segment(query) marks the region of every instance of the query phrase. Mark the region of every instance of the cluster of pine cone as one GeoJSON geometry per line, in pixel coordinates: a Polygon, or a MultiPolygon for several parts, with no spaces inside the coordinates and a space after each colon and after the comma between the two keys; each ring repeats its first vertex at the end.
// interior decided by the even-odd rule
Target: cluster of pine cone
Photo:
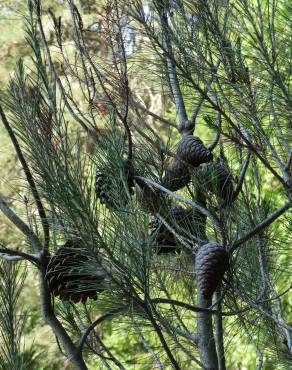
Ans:
{"type": "MultiPolygon", "coordinates": [[[[204,190],[215,194],[217,198],[226,203],[232,201],[234,192],[231,174],[225,166],[218,161],[213,161],[213,154],[203,143],[199,137],[188,134],[183,136],[178,145],[175,158],[165,172],[162,182],[163,186],[171,191],[176,191],[186,186],[191,180],[191,171],[196,173],[198,183],[204,190]]],[[[181,252],[181,243],[179,239],[182,231],[190,230],[192,234],[202,235],[205,225],[205,216],[196,210],[179,207],[169,207],[162,192],[136,179],[139,190],[137,194],[141,207],[154,215],[164,208],[165,223],[159,218],[155,218],[149,225],[151,233],[156,242],[156,251],[157,255],[172,253],[181,252]]],[[[199,247],[196,258],[196,269],[199,287],[206,298],[210,298],[221,280],[228,266],[228,254],[224,248],[216,243],[211,242],[199,247]]],[[[106,170],[98,170],[95,179],[95,190],[100,202],[112,209],[115,205],[114,197],[112,193],[112,185],[106,170]]],[[[133,191],[134,183],[134,173],[125,163],[125,178],[130,195],[133,191]]]]}
{"type": "MultiPolygon", "coordinates": [[[[176,158],[166,171],[162,183],[164,187],[172,191],[176,191],[186,186],[191,180],[190,170],[197,168],[203,181],[204,189],[211,192],[224,201],[229,201],[233,195],[233,186],[230,172],[219,162],[213,162],[213,156],[211,152],[198,137],[191,135],[184,135],[177,147],[176,158]]],[[[106,277],[103,271],[97,276],[93,276],[86,271],[86,265],[91,259],[78,246],[78,242],[69,240],[51,257],[47,266],[46,279],[49,290],[60,299],[75,302],[84,302],[88,299],[97,299],[97,293],[103,290],[102,283],[106,277]]],[[[205,215],[191,208],[169,207],[166,203],[162,193],[137,179],[136,182],[140,189],[140,205],[152,214],[156,214],[164,205],[164,218],[155,218],[150,224],[150,234],[155,238],[157,255],[181,252],[181,241],[182,233],[187,233],[202,235],[205,228],[205,215]]],[[[195,267],[197,275],[199,288],[206,299],[210,298],[221,280],[228,267],[228,254],[223,246],[213,242],[209,242],[199,248],[196,257],[196,263],[195,267]]],[[[101,203],[112,209],[117,209],[124,206],[129,194],[133,194],[134,182],[134,171],[127,161],[125,161],[117,182],[114,174],[109,172],[107,168],[97,170],[95,178],[95,192],[101,203]],[[112,183],[121,190],[118,194],[112,183]]]]}
{"type": "Polygon", "coordinates": [[[177,149],[176,158],[167,170],[163,180],[163,185],[171,191],[175,191],[180,189],[187,185],[190,182],[191,178],[188,166],[197,167],[204,163],[210,162],[213,158],[212,152],[205,147],[203,143],[199,138],[192,135],[185,135],[178,144],[177,149]]]}
{"type": "Polygon", "coordinates": [[[234,192],[231,175],[227,168],[217,160],[218,161],[213,161],[213,155],[208,148],[205,147],[203,143],[199,138],[192,135],[184,135],[178,145],[176,154],[176,158],[167,169],[162,184],[171,191],[176,191],[186,186],[190,182],[191,178],[190,170],[195,169],[195,173],[200,177],[200,186],[206,190],[216,195],[218,198],[227,203],[232,200],[234,192]]]}
{"type": "MultiPolygon", "coordinates": [[[[191,135],[185,135],[178,144],[176,158],[169,167],[166,172],[163,181],[163,185],[171,191],[176,191],[184,187],[190,182],[191,178],[190,170],[194,170],[197,180],[199,180],[197,185],[215,195],[224,203],[230,203],[233,198],[234,192],[231,174],[225,166],[218,161],[213,161],[213,154],[207,149],[199,138],[191,135]]],[[[198,287],[206,299],[210,299],[223,277],[229,265],[229,259],[228,254],[225,248],[217,243],[210,242],[201,246],[198,250],[196,257],[195,270],[197,275],[198,287]]],[[[180,250],[180,243],[172,232],[160,221],[156,219],[153,224],[154,230],[158,235],[156,240],[158,245],[157,250],[157,254],[168,253],[172,253],[180,250]]],[[[189,221],[190,217],[189,210],[177,208],[173,213],[175,224],[185,229],[185,225],[181,224],[181,218],[183,214],[189,221]]],[[[204,216],[201,214],[193,224],[190,230],[195,235],[194,224],[199,225],[201,219],[203,225],[202,230],[199,230],[198,234],[202,233],[204,229],[204,216]]],[[[173,227],[174,231],[177,228],[173,227]]]]}

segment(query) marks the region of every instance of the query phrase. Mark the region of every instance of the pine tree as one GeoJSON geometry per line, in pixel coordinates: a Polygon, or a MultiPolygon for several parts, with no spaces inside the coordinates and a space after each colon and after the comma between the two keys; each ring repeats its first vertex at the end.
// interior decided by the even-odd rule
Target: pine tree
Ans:
{"type": "Polygon", "coordinates": [[[289,291],[289,247],[291,243],[291,192],[292,182],[290,141],[291,97],[289,89],[291,60],[286,2],[239,0],[233,1],[128,1],[106,0],[100,14],[99,27],[95,31],[86,24],[74,1],[68,0],[74,46],[63,42],[62,17],[43,8],[40,0],[29,0],[26,24],[27,42],[32,50],[33,67],[28,67],[20,59],[6,90],[1,93],[0,115],[22,166],[34,204],[33,209],[39,216],[23,221],[0,196],[0,210],[26,236],[26,250],[20,251],[4,247],[0,249],[3,258],[28,260],[39,270],[39,293],[43,319],[52,329],[64,354],[76,369],[86,369],[91,358],[99,358],[102,368],[128,368],[121,354],[116,354],[101,341],[96,327],[111,319],[114,325],[124,322],[129,332],[135,331],[149,356],[149,367],[183,369],[196,368],[225,370],[228,354],[242,337],[254,347],[258,370],[268,363],[274,368],[287,368],[292,364],[291,327],[284,305],[289,291]],[[153,112],[146,101],[141,102],[139,86],[135,81],[143,81],[162,94],[175,114],[176,124],[166,114],[153,112]],[[108,52],[96,53],[88,44],[88,32],[98,32],[108,52]],[[49,43],[43,21],[47,11],[54,27],[55,44],[49,43]],[[90,153],[86,152],[83,141],[85,135],[95,144],[90,153]],[[100,317],[92,320],[97,309],[100,317]],[[56,59],[62,67],[56,70],[56,59]]]}

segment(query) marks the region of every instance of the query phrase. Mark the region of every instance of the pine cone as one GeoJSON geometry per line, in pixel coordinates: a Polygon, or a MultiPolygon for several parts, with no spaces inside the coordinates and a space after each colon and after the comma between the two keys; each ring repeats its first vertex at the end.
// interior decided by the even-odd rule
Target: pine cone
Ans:
{"type": "Polygon", "coordinates": [[[179,161],[175,160],[167,169],[165,175],[162,182],[162,185],[168,189],[172,191],[175,191],[180,189],[184,187],[189,183],[190,179],[190,174],[188,169],[186,165],[185,165],[179,161]]]}
{"type": "Polygon", "coordinates": [[[110,205],[111,206],[113,205],[111,199],[110,195],[111,191],[110,181],[108,180],[106,175],[101,171],[97,170],[95,178],[95,184],[94,182],[95,190],[96,194],[102,204],[110,205]]]}
{"type": "MultiPolygon", "coordinates": [[[[125,204],[128,199],[127,195],[121,191],[124,190],[122,181],[120,177],[118,177],[119,184],[118,182],[120,193],[118,194],[114,194],[114,190],[116,190],[112,188],[116,185],[111,172],[108,176],[108,172],[112,169],[105,169],[101,170],[97,169],[94,186],[95,186],[95,191],[97,196],[102,204],[105,204],[108,208],[112,208],[119,204],[125,204]]],[[[134,185],[133,178],[133,171],[126,162],[124,165],[125,176],[130,194],[132,194],[134,185]]]]}
{"type": "Polygon", "coordinates": [[[228,254],[224,247],[220,245],[215,242],[209,242],[199,248],[196,256],[195,269],[197,275],[198,287],[206,299],[211,298],[217,287],[221,281],[225,273],[229,266],[228,254]]]}
{"type": "Polygon", "coordinates": [[[203,163],[210,162],[213,158],[212,153],[204,145],[202,141],[198,137],[191,135],[184,135],[180,141],[177,148],[177,156],[182,160],[186,162],[195,167],[196,167],[203,163]]]}
{"type": "Polygon", "coordinates": [[[204,165],[200,170],[202,171],[204,179],[205,180],[203,185],[210,191],[226,202],[230,202],[233,198],[234,190],[232,181],[232,177],[228,169],[224,166],[218,161],[204,165]]]}
{"type": "MultiPolygon", "coordinates": [[[[157,218],[150,223],[151,235],[155,235],[157,244],[156,251],[158,255],[179,252],[181,251],[181,247],[180,242],[170,230],[165,225],[159,218],[157,218]]],[[[174,229],[177,234],[181,234],[182,230],[186,230],[186,234],[190,230],[194,231],[196,224],[201,221],[199,213],[189,208],[185,208],[178,206],[174,206],[176,207],[172,207],[168,217],[166,217],[166,222],[174,229]]]]}
{"type": "Polygon", "coordinates": [[[54,296],[58,296],[62,300],[67,301],[71,301],[75,303],[80,302],[85,302],[88,298],[96,300],[97,298],[97,291],[102,291],[102,288],[98,289],[95,287],[105,279],[105,273],[101,268],[101,274],[98,276],[93,276],[90,274],[84,272],[86,262],[90,262],[90,258],[81,252],[77,242],[69,240],[61,247],[59,249],[55,255],[51,256],[47,267],[46,276],[46,280],[50,291],[54,296]]]}
{"type": "Polygon", "coordinates": [[[137,185],[136,189],[137,199],[140,204],[141,208],[145,211],[150,213],[154,215],[157,213],[161,212],[161,210],[165,208],[168,202],[166,197],[164,193],[158,189],[153,186],[149,185],[140,179],[135,179],[137,185]]]}

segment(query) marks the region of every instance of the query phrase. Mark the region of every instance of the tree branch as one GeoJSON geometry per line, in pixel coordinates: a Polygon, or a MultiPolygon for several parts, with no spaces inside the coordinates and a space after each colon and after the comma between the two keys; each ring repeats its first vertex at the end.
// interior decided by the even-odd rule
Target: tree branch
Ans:
{"type": "Polygon", "coordinates": [[[195,202],[188,199],[180,195],[173,192],[159,184],[152,180],[139,176],[135,176],[135,178],[141,180],[146,183],[146,184],[151,185],[158,189],[174,198],[183,203],[188,204],[197,209],[204,215],[208,217],[219,230],[221,230],[221,226],[218,220],[205,208],[201,206],[195,202]]]}
{"type": "Polygon", "coordinates": [[[0,104],[0,114],[3,123],[6,129],[13,144],[19,160],[21,164],[25,174],[28,183],[32,192],[33,196],[35,200],[39,215],[41,220],[44,233],[45,240],[44,244],[47,251],[49,246],[50,236],[49,226],[45,211],[42,203],[35,183],[31,172],[20,147],[16,137],[11,127],[3,110],[0,104]]]}
{"type": "Polygon", "coordinates": [[[175,65],[174,60],[172,49],[169,38],[169,33],[168,26],[167,15],[166,11],[162,8],[160,4],[156,7],[158,8],[161,25],[161,30],[163,39],[163,43],[165,51],[166,51],[165,56],[168,77],[171,90],[176,108],[176,110],[178,117],[178,130],[183,131],[187,122],[187,115],[184,102],[179,83],[175,65]]]}
{"type": "Polygon", "coordinates": [[[225,360],[224,339],[224,332],[222,316],[221,299],[221,291],[220,287],[218,287],[215,293],[215,298],[217,302],[216,306],[218,311],[218,313],[215,318],[215,339],[218,358],[218,360],[219,370],[226,370],[225,360]]]}
{"type": "Polygon", "coordinates": [[[232,201],[234,201],[237,197],[240,192],[241,191],[245,176],[247,170],[249,165],[251,154],[251,153],[250,149],[247,149],[247,156],[244,164],[241,170],[241,173],[235,190],[233,194],[232,201]]]}
{"type": "Polygon", "coordinates": [[[238,240],[233,244],[229,251],[230,254],[234,252],[240,245],[244,243],[251,238],[268,226],[284,213],[291,207],[291,203],[287,203],[281,207],[260,223],[252,230],[248,232],[248,233],[238,240]]]}
{"type": "Polygon", "coordinates": [[[1,246],[0,251],[0,258],[7,260],[13,261],[22,260],[27,260],[34,264],[38,266],[40,261],[40,254],[38,253],[32,254],[28,254],[24,252],[8,248],[1,246]]]}
{"type": "Polygon", "coordinates": [[[184,308],[191,311],[196,312],[200,312],[212,314],[218,314],[218,311],[207,308],[203,308],[191,305],[184,302],[178,301],[173,299],[161,298],[153,298],[155,299],[151,299],[151,303],[158,304],[168,304],[184,308]]]}
{"type": "MultiPolygon", "coordinates": [[[[197,324],[198,344],[198,348],[200,356],[201,361],[207,369],[218,369],[218,358],[215,345],[215,341],[213,331],[212,316],[206,312],[202,311],[197,314],[197,324]]],[[[205,299],[200,289],[198,289],[197,296],[197,304],[203,309],[205,309],[211,305],[213,299],[205,299]]]]}
{"type": "Polygon", "coordinates": [[[48,289],[45,277],[46,269],[46,257],[43,255],[41,269],[39,275],[40,292],[41,310],[42,316],[44,321],[49,325],[60,342],[64,348],[67,356],[74,367],[79,370],[88,370],[88,369],[82,357],[82,353],[78,352],[76,347],[60,322],[55,315],[51,300],[50,290],[48,289]]]}
{"type": "Polygon", "coordinates": [[[0,198],[0,209],[7,218],[25,235],[28,239],[38,250],[42,250],[43,246],[36,234],[16,215],[1,197],[0,198]]]}
{"type": "Polygon", "coordinates": [[[87,328],[80,339],[79,342],[77,349],[77,353],[81,353],[83,347],[85,343],[87,338],[91,332],[96,326],[100,324],[104,321],[117,315],[122,313],[122,311],[121,309],[117,309],[103,315],[91,323],[87,328]]]}
{"type": "Polygon", "coordinates": [[[219,142],[221,134],[221,121],[222,123],[221,117],[221,113],[219,112],[217,112],[216,117],[217,126],[216,129],[216,133],[214,138],[210,145],[208,147],[209,150],[212,151],[215,149],[219,142]]]}

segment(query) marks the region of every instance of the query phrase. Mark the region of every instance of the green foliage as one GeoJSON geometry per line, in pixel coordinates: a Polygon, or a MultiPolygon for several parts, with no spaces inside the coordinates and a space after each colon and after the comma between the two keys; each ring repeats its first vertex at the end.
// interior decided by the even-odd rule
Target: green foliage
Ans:
{"type": "Polygon", "coordinates": [[[20,296],[26,276],[26,270],[23,266],[20,270],[19,263],[16,263],[8,261],[1,261],[0,268],[0,276],[1,280],[0,287],[0,339],[1,343],[0,358],[0,362],[2,370],[17,370],[30,368],[31,369],[37,369],[38,355],[32,347],[27,347],[24,342],[24,333],[28,313],[20,306],[20,296]]]}
{"type": "MultiPolygon", "coordinates": [[[[74,63],[69,63],[60,47],[66,68],[60,74],[51,59],[50,46],[39,31],[40,24],[31,1],[26,23],[26,40],[32,51],[32,68],[19,59],[6,91],[0,96],[10,122],[19,140],[46,209],[51,232],[50,254],[54,254],[65,240],[78,240],[81,249],[91,257],[89,262],[81,265],[81,272],[94,276],[102,269],[107,276],[97,288],[98,300],[84,305],[55,301],[55,312],[75,344],[94,317],[108,315],[113,319],[91,332],[84,345],[84,355],[91,367],[108,368],[106,359],[100,356],[102,350],[117,367],[120,361],[129,369],[146,369],[160,364],[169,369],[177,361],[181,369],[199,367],[197,341],[193,334],[197,329],[195,312],[197,287],[194,277],[194,262],[197,249],[203,239],[218,241],[231,251],[230,268],[222,283],[222,305],[227,367],[253,368],[255,360],[260,368],[263,360],[266,368],[287,368],[292,364],[287,341],[289,334],[287,327],[290,315],[287,281],[291,260],[287,253],[291,240],[291,220],[287,214],[279,221],[249,237],[239,248],[233,250],[234,245],[264,220],[289,197],[288,140],[291,99],[289,92],[291,62],[284,0],[276,5],[268,1],[266,7],[252,1],[238,0],[228,6],[225,2],[177,1],[170,17],[160,1],[151,2],[149,19],[145,19],[140,2],[128,4],[113,2],[110,15],[114,21],[107,30],[109,42],[120,42],[118,52],[113,46],[109,56],[103,60],[89,53],[83,39],[83,25],[78,11],[70,2],[76,52],[74,63]],[[208,145],[215,134],[213,153],[230,175],[230,182],[237,191],[235,198],[225,200],[217,188],[221,186],[220,173],[209,165],[187,168],[193,178],[189,185],[176,193],[165,192],[160,186],[167,167],[173,158],[178,135],[168,128],[163,131],[152,127],[134,103],[136,85],[130,95],[128,89],[135,70],[145,81],[152,72],[150,85],[159,86],[152,76],[159,72],[162,79],[160,88],[174,98],[175,103],[169,111],[168,118],[181,120],[172,77],[175,69],[187,116],[193,118],[193,129],[208,145]],[[138,50],[135,57],[123,58],[123,43],[119,41],[120,25],[119,11],[134,24],[137,35],[145,38],[144,50],[138,50]],[[151,233],[149,225],[157,217],[176,238],[183,252],[167,256],[157,255],[158,233],[151,233]],[[192,224],[182,228],[171,215],[171,206],[178,204],[206,212],[192,224]],[[92,108],[97,90],[102,91],[111,103],[105,118],[96,118],[92,108]],[[101,171],[110,202],[101,202],[94,188],[96,171],[101,171]],[[82,135],[76,128],[78,122],[94,142],[91,154],[86,153],[82,135]],[[72,77],[80,88],[79,94],[72,89],[72,77]],[[101,121],[107,133],[97,135],[101,121]],[[68,122],[69,113],[77,123],[68,122]],[[163,49],[168,41],[172,49],[163,49]]],[[[2,326],[6,345],[3,360],[6,368],[21,368],[28,358],[20,347],[21,334],[14,331],[15,306],[4,306],[0,327],[5,316],[10,315],[9,327],[2,326]]],[[[31,229],[41,238],[40,219],[35,213],[34,206],[26,206],[31,229]]],[[[3,269],[5,291],[18,271],[3,269]]],[[[3,295],[3,302],[9,302],[9,295],[3,295]]]]}

